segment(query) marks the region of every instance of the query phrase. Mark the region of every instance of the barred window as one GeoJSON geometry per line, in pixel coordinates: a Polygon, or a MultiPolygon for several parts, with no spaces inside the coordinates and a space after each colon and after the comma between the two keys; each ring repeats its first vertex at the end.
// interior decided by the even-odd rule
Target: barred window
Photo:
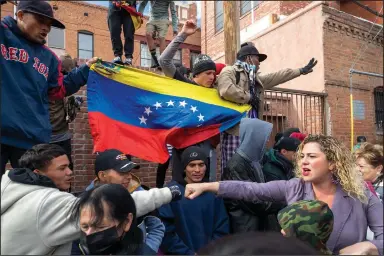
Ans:
{"type": "Polygon", "coordinates": [[[384,113],[384,86],[379,86],[381,87],[376,87],[374,90],[374,104],[375,110],[376,128],[377,132],[381,133],[382,135],[383,131],[384,113]]]}

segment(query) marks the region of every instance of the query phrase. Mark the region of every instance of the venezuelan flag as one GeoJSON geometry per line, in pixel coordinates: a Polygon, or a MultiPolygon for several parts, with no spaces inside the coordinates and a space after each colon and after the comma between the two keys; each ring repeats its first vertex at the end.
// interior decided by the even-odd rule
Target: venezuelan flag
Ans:
{"type": "Polygon", "coordinates": [[[145,71],[132,68],[104,63],[93,65],[90,70],[87,87],[89,121],[94,142],[94,151],[101,151],[112,148],[118,149],[126,153],[148,161],[163,163],[169,158],[166,144],[170,144],[176,148],[184,148],[212,137],[236,125],[251,107],[247,105],[238,105],[221,99],[216,89],[202,87],[186,83],[145,71]],[[111,68],[114,73],[106,73],[103,67],[111,68]]]}

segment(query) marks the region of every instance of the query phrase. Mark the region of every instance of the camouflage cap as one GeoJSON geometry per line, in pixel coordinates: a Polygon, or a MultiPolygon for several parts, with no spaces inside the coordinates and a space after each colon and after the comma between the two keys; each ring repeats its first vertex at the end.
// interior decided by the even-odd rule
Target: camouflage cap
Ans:
{"type": "Polygon", "coordinates": [[[326,254],[331,254],[331,252],[327,249],[326,244],[333,230],[334,217],[333,213],[326,203],[318,200],[304,200],[293,203],[281,210],[278,214],[278,220],[281,227],[284,231],[287,237],[296,237],[303,241],[310,243],[313,246],[320,251],[326,254]]]}

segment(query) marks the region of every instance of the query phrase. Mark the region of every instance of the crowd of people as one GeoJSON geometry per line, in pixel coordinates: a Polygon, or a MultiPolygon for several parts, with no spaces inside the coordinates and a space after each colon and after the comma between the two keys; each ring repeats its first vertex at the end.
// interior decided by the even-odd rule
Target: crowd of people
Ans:
{"type": "MultiPolygon", "coordinates": [[[[274,125],[263,120],[264,90],[312,72],[317,62],[314,58],[303,68],[285,69],[269,74],[260,74],[260,62],[268,59],[250,42],[242,44],[235,63],[227,65],[216,63],[206,54],[199,55],[190,69],[175,65],[172,60],[180,45],[197,30],[196,22],[187,20],[180,32],[173,1],[150,1],[151,9],[146,35],[155,68],[162,70],[165,76],[194,85],[216,89],[222,99],[239,104],[249,104],[251,109],[238,125],[216,136],[186,148],[174,148],[168,144],[170,159],[158,166],[156,188],[148,188],[133,172],[141,168],[130,156],[114,148],[96,154],[93,180],[82,193],[70,193],[70,187],[74,177],[71,156],[71,139],[68,123],[75,118],[81,99],[73,96],[87,81],[90,66],[99,61],[96,56],[80,66],[68,54],[58,57],[44,45],[51,26],[64,27],[54,16],[52,8],[46,1],[19,1],[16,18],[6,17],[2,19],[0,35],[2,76],[1,111],[1,254],[28,255],[182,255],[297,254],[383,255],[383,146],[368,143],[366,137],[358,136],[358,143],[352,152],[334,137],[317,134],[306,134],[297,128],[288,128],[275,135],[273,148],[266,148],[274,125]],[[166,47],[165,38],[169,25],[169,9],[171,13],[174,38],[166,47]],[[169,164],[172,170],[172,180],[164,185],[165,174],[169,164]],[[154,41],[159,38],[161,55],[157,59],[154,41]],[[216,164],[216,150],[220,146],[221,162],[216,164]],[[221,181],[216,182],[216,171],[220,167],[221,181]],[[6,171],[7,162],[13,167],[6,171]]],[[[133,53],[133,36],[147,1],[143,1],[137,12],[136,1],[110,1],[108,18],[115,63],[131,65],[133,53]],[[124,31],[124,48],[121,39],[121,26],[124,31]],[[126,57],[122,61],[123,49],[126,57]]]]}

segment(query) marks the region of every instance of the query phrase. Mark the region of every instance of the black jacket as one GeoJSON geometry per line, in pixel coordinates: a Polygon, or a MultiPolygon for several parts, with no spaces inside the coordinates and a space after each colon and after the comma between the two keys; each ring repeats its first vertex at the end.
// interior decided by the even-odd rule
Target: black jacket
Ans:
{"type": "MultiPolygon", "coordinates": [[[[241,120],[240,127],[240,144],[234,155],[232,157],[228,162],[223,172],[223,180],[231,180],[250,181],[260,183],[265,183],[261,166],[259,163],[262,158],[265,145],[269,137],[272,128],[271,124],[258,119],[253,119],[245,118],[241,120]]],[[[247,202],[240,200],[236,200],[226,199],[225,203],[230,219],[233,234],[235,233],[264,230],[265,217],[270,207],[271,203],[267,202],[247,202]]]]}
{"type": "MultiPolygon", "coordinates": [[[[260,231],[264,230],[264,216],[270,205],[268,202],[253,203],[240,200],[225,199],[225,205],[230,217],[232,232],[237,233],[253,231],[260,231]]],[[[236,152],[229,161],[228,161],[223,173],[223,180],[232,180],[251,181],[261,183],[262,181],[254,174],[257,172],[250,162],[245,159],[236,152]]]]}
{"type": "Polygon", "coordinates": [[[266,183],[267,182],[275,180],[288,180],[294,177],[294,168],[293,164],[280,153],[277,150],[271,149],[265,154],[264,160],[263,169],[263,171],[266,183]]]}

